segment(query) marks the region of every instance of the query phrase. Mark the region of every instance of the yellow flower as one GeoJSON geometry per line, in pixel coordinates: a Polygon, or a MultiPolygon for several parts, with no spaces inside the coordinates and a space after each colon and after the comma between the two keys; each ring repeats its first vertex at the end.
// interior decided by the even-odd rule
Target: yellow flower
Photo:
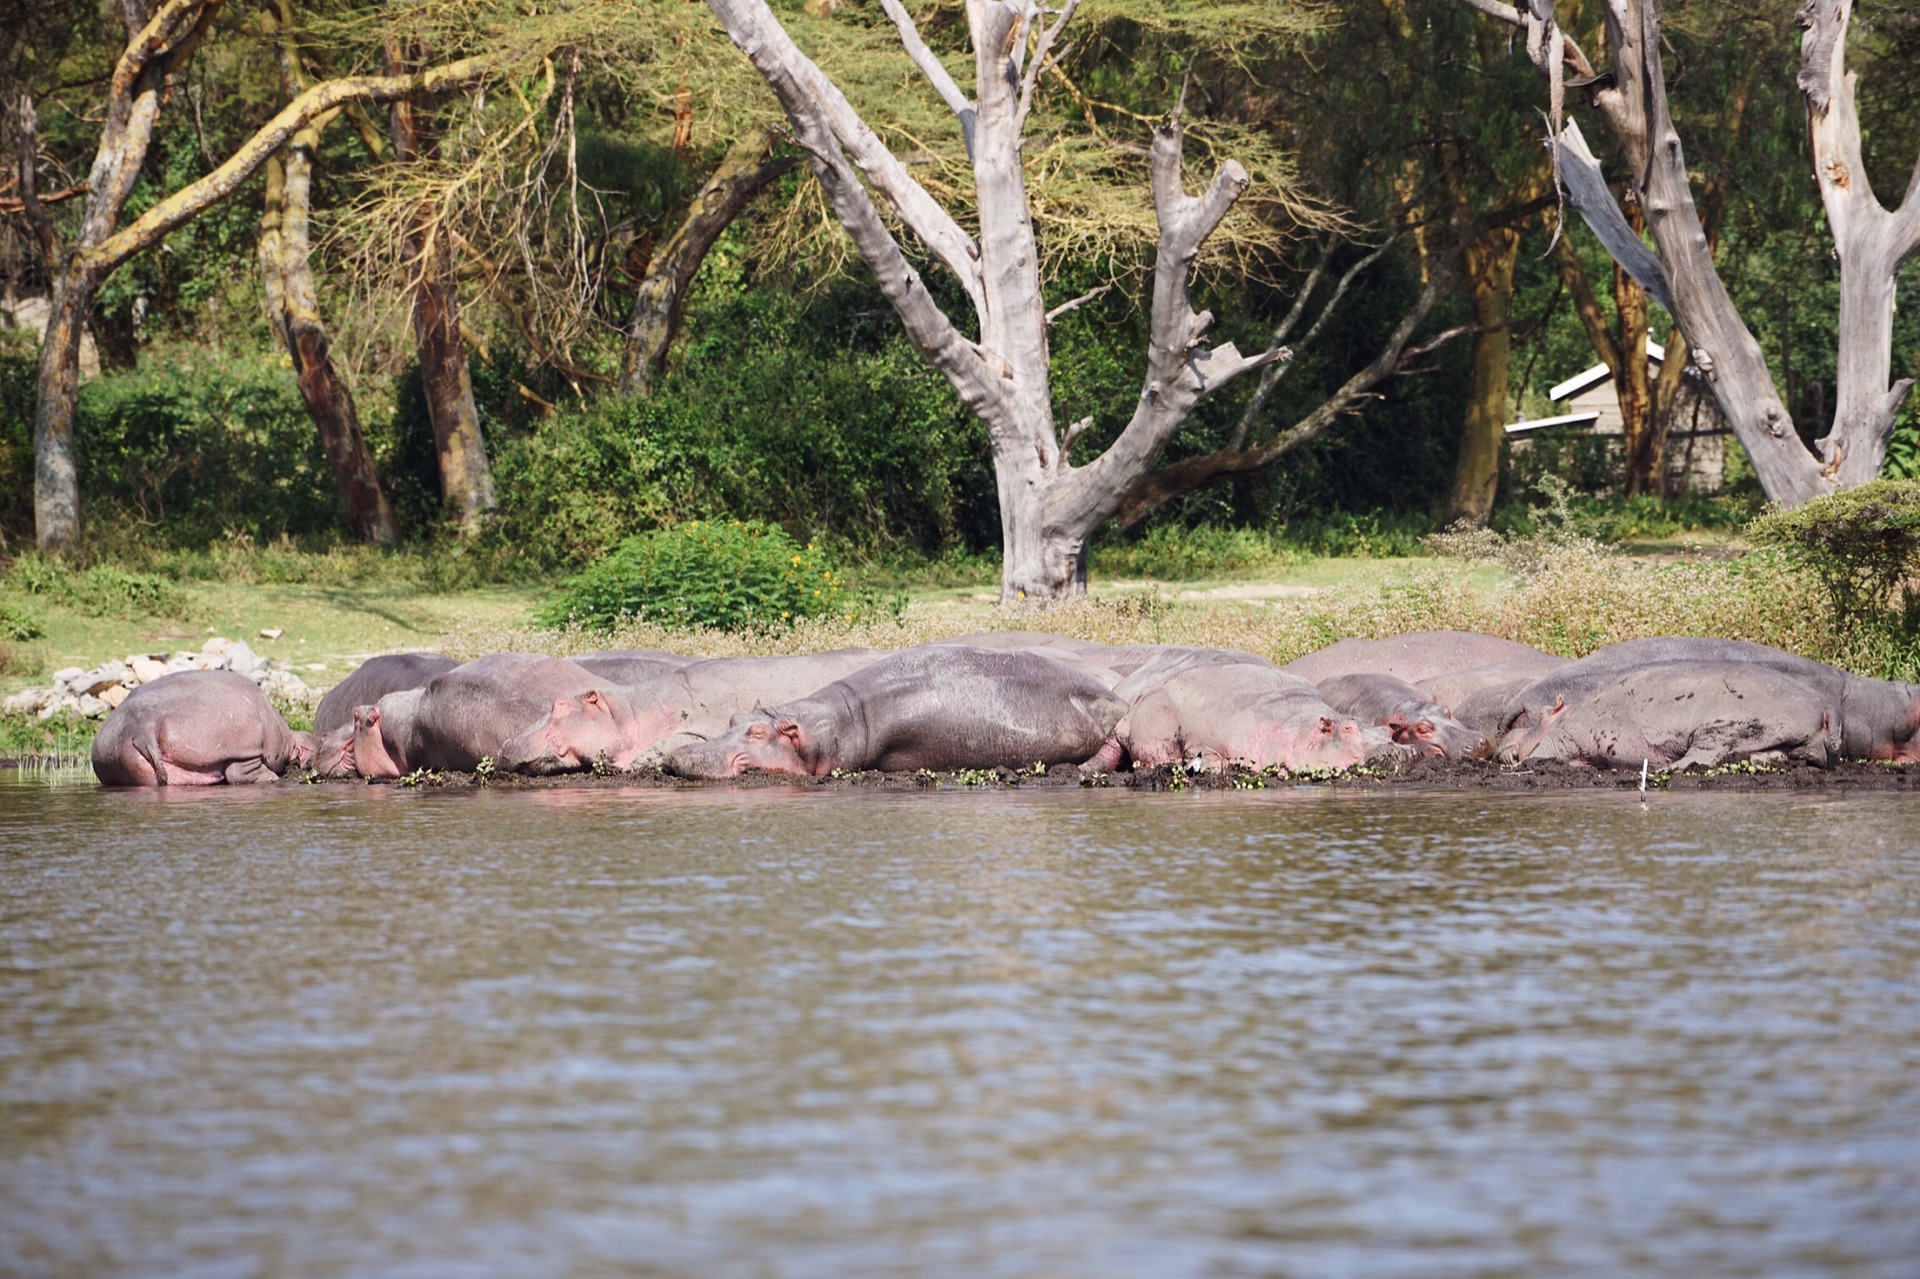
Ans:
{"type": "Polygon", "coordinates": [[[797,554],[792,557],[791,563],[797,566],[801,563],[801,557],[797,554]]]}

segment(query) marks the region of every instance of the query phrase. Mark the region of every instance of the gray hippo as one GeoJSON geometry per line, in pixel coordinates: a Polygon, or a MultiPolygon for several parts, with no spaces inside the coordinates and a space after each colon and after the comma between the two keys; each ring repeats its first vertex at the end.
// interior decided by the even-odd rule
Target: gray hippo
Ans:
{"type": "Polygon", "coordinates": [[[641,684],[671,673],[699,660],[660,650],[642,650],[607,650],[575,655],[566,659],[613,684],[620,685],[641,684]]]}
{"type": "Polygon", "coordinates": [[[436,677],[423,688],[390,694],[372,706],[356,707],[350,768],[366,777],[400,777],[418,768],[470,771],[485,757],[499,755],[507,741],[543,716],[557,698],[574,697],[610,683],[568,660],[527,654],[506,653],[479,658],[436,677]]]}
{"type": "Polygon", "coordinates": [[[1608,768],[1650,766],[1663,770],[1715,766],[1743,759],[1795,759],[1827,766],[1842,752],[1841,724],[1833,701],[1799,675],[1766,663],[1681,661],[1612,666],[1584,682],[1574,699],[1559,698],[1530,723],[1501,739],[1501,757],[1514,762],[1548,759],[1608,768]]]}
{"type": "Polygon", "coordinates": [[[184,671],[164,676],[134,689],[105,722],[92,743],[91,760],[96,776],[106,785],[152,786],[237,784],[275,781],[290,768],[306,766],[314,748],[310,735],[292,731],[252,680],[232,671],[184,671]]]}
{"type": "Polygon", "coordinates": [[[1920,685],[1871,679],[1790,652],[1755,643],[1693,637],[1661,637],[1611,644],[1533,681],[1513,694],[1502,709],[1498,733],[1502,757],[1511,757],[1510,743],[1519,744],[1539,735],[1556,715],[1612,686],[1619,671],[1689,662],[1711,670],[1735,672],[1764,669],[1788,676],[1818,693],[1833,714],[1837,753],[1843,758],[1900,761],[1920,760],[1920,685]]]}
{"type": "Polygon", "coordinates": [[[421,687],[437,676],[458,666],[454,659],[431,653],[400,653],[371,657],[326,693],[315,710],[313,732],[316,738],[323,738],[352,723],[354,707],[375,704],[385,694],[421,687]]]}
{"type": "Polygon", "coordinates": [[[1376,640],[1346,639],[1297,659],[1280,669],[1315,682],[1347,674],[1377,673],[1390,675],[1417,684],[1438,675],[1477,668],[1517,659],[1551,657],[1542,651],[1514,641],[1469,632],[1451,631],[1418,631],[1376,640]]]}
{"type": "Polygon", "coordinates": [[[724,733],[735,715],[757,707],[797,699],[890,655],[874,649],[846,649],[804,656],[722,659],[696,662],[646,684],[596,688],[591,694],[558,698],[503,747],[496,760],[503,769],[540,774],[580,771],[601,763],[624,770],[644,758],[663,758],[671,749],[724,733]]]}
{"type": "Polygon", "coordinates": [[[1412,682],[1427,693],[1432,700],[1451,709],[1458,719],[1461,705],[1469,698],[1494,685],[1512,685],[1515,689],[1569,664],[1571,659],[1545,653],[1536,653],[1470,669],[1443,673],[1412,682]]]}
{"type": "Polygon", "coordinates": [[[1342,715],[1355,716],[1361,723],[1385,727],[1394,742],[1413,748],[1426,757],[1485,758],[1493,752],[1492,738],[1461,723],[1420,687],[1386,674],[1358,674],[1334,677],[1320,682],[1316,687],[1326,704],[1342,715]]]}
{"type": "Polygon", "coordinates": [[[1157,658],[1123,681],[1115,692],[1129,700],[1128,713],[1084,771],[1110,771],[1131,760],[1136,767],[1186,763],[1217,771],[1235,763],[1256,769],[1276,766],[1287,769],[1352,767],[1393,748],[1385,731],[1366,727],[1326,705],[1314,685],[1251,655],[1218,650],[1192,650],[1157,658]]]}
{"type": "Polygon", "coordinates": [[[821,688],[808,697],[740,714],[724,734],[673,750],[667,768],[680,776],[711,779],[737,776],[750,769],[810,776],[824,775],[836,770],[943,770],[1079,763],[1097,752],[1127,707],[1096,678],[1039,652],[935,645],[904,651],[821,688]]]}

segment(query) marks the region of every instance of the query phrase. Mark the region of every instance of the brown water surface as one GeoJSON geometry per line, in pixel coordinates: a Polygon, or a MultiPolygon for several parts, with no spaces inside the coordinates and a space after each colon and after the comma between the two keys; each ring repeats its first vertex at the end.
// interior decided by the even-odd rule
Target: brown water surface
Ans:
{"type": "Polygon", "coordinates": [[[428,793],[345,787],[135,793],[0,774],[0,1274],[186,1276],[1016,1276],[1912,1275],[1920,1272],[1920,839],[1913,797],[1593,794],[627,791],[428,793]]]}

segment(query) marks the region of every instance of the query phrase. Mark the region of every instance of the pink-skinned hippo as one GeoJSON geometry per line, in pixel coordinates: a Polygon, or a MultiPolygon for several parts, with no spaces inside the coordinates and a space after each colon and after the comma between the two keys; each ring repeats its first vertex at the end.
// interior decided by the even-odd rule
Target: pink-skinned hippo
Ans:
{"type": "Polygon", "coordinates": [[[1920,685],[1866,678],[1787,651],[1755,643],[1695,637],[1659,637],[1611,644],[1527,684],[1511,696],[1500,714],[1500,755],[1512,756],[1510,747],[1538,737],[1554,719],[1613,684],[1620,671],[1690,663],[1710,671],[1745,672],[1762,669],[1786,676],[1815,691],[1831,710],[1836,754],[1841,758],[1898,761],[1920,760],[1920,685]]]}
{"type": "Polygon", "coordinates": [[[1469,698],[1493,686],[1512,685],[1516,688],[1569,664],[1571,659],[1545,653],[1536,653],[1470,669],[1444,673],[1412,682],[1426,692],[1433,701],[1450,708],[1458,719],[1461,705],[1469,698]]]}
{"type": "Polygon", "coordinates": [[[326,693],[315,710],[313,733],[316,738],[324,738],[342,727],[351,725],[354,707],[373,704],[389,693],[422,687],[435,677],[458,666],[454,659],[431,653],[399,653],[371,657],[326,693]]]}
{"type": "Polygon", "coordinates": [[[1237,661],[1217,650],[1197,650],[1161,662],[1172,671],[1143,669],[1123,682],[1117,692],[1132,695],[1127,714],[1095,757],[1082,766],[1085,771],[1112,771],[1130,760],[1136,766],[1187,764],[1217,771],[1236,764],[1257,769],[1276,766],[1287,769],[1351,767],[1396,749],[1383,729],[1369,728],[1327,706],[1312,683],[1281,671],[1265,660],[1237,661]]]}
{"type": "Polygon", "coordinates": [[[1542,651],[1514,641],[1469,632],[1451,631],[1418,631],[1376,640],[1346,639],[1297,659],[1281,668],[1315,683],[1341,675],[1372,673],[1391,675],[1414,684],[1439,675],[1468,670],[1518,659],[1552,657],[1542,651]]]}
{"type": "Polygon", "coordinates": [[[314,749],[310,735],[293,732],[255,684],[244,676],[232,671],[182,671],[137,687],[109,716],[92,743],[91,761],[97,777],[106,785],[151,786],[212,785],[274,782],[290,769],[305,767],[314,749]]]}
{"type": "Polygon", "coordinates": [[[1385,727],[1395,743],[1413,748],[1426,757],[1484,758],[1492,754],[1494,744],[1487,734],[1472,729],[1455,719],[1445,707],[1435,702],[1422,688],[1392,676],[1377,674],[1335,676],[1316,685],[1325,703],[1341,714],[1353,716],[1363,723],[1385,727]]]}
{"type": "Polygon", "coordinates": [[[1644,761],[1656,770],[1710,767],[1741,760],[1799,760],[1825,766],[1842,754],[1841,720],[1833,701],[1799,675],[1766,663],[1677,661],[1614,666],[1595,674],[1572,700],[1558,699],[1537,720],[1501,739],[1500,754],[1509,761],[1556,760],[1605,768],[1638,768],[1644,761]]]}
{"type": "Polygon", "coordinates": [[[838,770],[944,770],[1080,763],[1097,752],[1127,708],[1099,679],[1040,652],[932,645],[895,654],[797,700],[739,714],[725,734],[676,748],[668,758],[668,770],[685,777],[712,779],[736,776],[751,769],[816,777],[838,770]]]}
{"type": "Polygon", "coordinates": [[[646,684],[597,688],[591,694],[556,698],[500,751],[496,761],[502,769],[539,774],[581,771],[599,764],[626,770],[637,761],[663,759],[672,749],[724,733],[736,714],[763,706],[797,699],[890,655],[876,649],[846,649],[802,656],[720,659],[696,662],[646,684]]]}
{"type": "Polygon", "coordinates": [[[508,653],[485,656],[439,676],[420,689],[390,694],[372,706],[355,708],[351,769],[366,777],[400,777],[418,768],[472,771],[484,757],[499,756],[508,740],[543,718],[556,699],[576,696],[612,684],[568,660],[527,654],[508,653]]]}

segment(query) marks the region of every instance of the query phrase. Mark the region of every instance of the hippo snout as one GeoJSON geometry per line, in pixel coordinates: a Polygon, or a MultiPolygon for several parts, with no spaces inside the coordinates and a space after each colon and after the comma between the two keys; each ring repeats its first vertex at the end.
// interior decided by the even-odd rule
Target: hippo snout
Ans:
{"type": "Polygon", "coordinates": [[[666,770],[676,775],[693,779],[719,779],[737,776],[746,770],[745,756],[740,752],[712,742],[689,743],[673,751],[666,760],[666,770]]]}

